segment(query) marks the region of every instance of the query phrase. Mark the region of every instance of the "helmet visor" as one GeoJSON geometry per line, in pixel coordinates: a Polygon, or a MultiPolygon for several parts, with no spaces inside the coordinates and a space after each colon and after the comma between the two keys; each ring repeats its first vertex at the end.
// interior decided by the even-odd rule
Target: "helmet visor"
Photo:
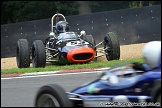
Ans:
{"type": "Polygon", "coordinates": [[[61,32],[65,31],[65,32],[69,30],[69,29],[68,25],[62,26],[64,25],[60,25],[58,28],[58,31],[61,32]]]}

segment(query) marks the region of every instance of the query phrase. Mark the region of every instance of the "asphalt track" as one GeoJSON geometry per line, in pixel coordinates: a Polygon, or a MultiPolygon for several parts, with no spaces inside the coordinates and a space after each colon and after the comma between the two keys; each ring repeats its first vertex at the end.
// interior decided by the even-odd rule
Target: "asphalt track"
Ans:
{"type": "MultiPolygon", "coordinates": [[[[102,72],[98,70],[93,70],[91,73],[90,70],[82,70],[85,72],[77,71],[77,72],[73,70],[74,71],[69,72],[65,71],[55,72],[40,73],[42,72],[36,74],[32,73],[33,74],[23,74],[11,77],[1,77],[1,107],[33,107],[35,95],[36,95],[38,89],[42,86],[48,84],[54,83],[58,84],[63,87],[65,91],[70,91],[79,86],[92,81],[96,79],[97,77],[98,72],[102,72]]],[[[104,71],[106,71],[106,69],[101,70],[104,71]]]]}

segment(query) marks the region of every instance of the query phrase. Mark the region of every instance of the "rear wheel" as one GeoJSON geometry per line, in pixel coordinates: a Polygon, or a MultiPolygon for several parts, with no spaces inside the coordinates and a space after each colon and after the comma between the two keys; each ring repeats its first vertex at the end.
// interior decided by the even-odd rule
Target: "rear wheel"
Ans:
{"type": "Polygon", "coordinates": [[[51,84],[41,87],[36,96],[35,101],[35,107],[72,107],[72,103],[68,98],[66,94],[64,89],[60,86],[56,84],[51,84]]]}
{"type": "Polygon", "coordinates": [[[113,32],[109,32],[109,34],[108,32],[104,38],[104,47],[106,55],[106,57],[108,61],[113,60],[119,60],[120,58],[120,46],[119,41],[117,37],[113,32]]]}
{"type": "Polygon", "coordinates": [[[30,67],[30,51],[29,44],[27,40],[28,39],[19,39],[17,43],[16,58],[18,68],[26,68],[30,67]]]}
{"type": "Polygon", "coordinates": [[[33,42],[32,49],[32,64],[34,68],[43,67],[44,68],[46,64],[46,59],[45,48],[43,42],[40,40],[36,40],[33,42]]]}

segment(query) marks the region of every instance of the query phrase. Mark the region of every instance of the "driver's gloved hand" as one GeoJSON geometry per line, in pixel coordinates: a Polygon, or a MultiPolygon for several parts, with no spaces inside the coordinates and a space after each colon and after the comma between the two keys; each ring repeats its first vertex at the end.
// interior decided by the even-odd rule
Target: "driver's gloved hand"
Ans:
{"type": "Polygon", "coordinates": [[[145,71],[145,69],[143,65],[143,63],[135,62],[133,63],[131,64],[133,64],[132,68],[136,70],[140,70],[145,71]]]}

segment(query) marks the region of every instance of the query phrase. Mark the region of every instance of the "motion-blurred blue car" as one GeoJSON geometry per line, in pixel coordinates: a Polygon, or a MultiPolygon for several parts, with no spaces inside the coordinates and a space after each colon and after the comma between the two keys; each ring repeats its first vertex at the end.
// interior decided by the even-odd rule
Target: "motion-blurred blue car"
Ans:
{"type": "Polygon", "coordinates": [[[121,66],[113,68],[113,67],[106,71],[99,74],[99,78],[87,84],[85,84],[69,92],[65,92],[63,88],[56,84],[52,84],[46,85],[40,88],[36,96],[35,101],[35,107],[51,106],[52,107],[107,107],[118,106],[116,107],[123,106],[156,106],[161,106],[161,59],[158,68],[146,72],[132,69],[133,68],[128,68],[128,69],[123,66],[121,66]]]}

